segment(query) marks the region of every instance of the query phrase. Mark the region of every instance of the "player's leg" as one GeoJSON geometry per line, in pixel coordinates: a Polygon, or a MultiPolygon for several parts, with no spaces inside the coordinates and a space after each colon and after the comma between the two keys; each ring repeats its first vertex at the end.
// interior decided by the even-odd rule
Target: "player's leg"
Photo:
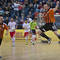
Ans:
{"type": "Polygon", "coordinates": [[[12,45],[14,48],[15,44],[15,32],[10,32],[10,34],[12,42],[12,45]]]}
{"type": "Polygon", "coordinates": [[[28,34],[30,33],[26,32],[25,31],[24,35],[26,43],[27,46],[28,44],[28,34]]]}
{"type": "Polygon", "coordinates": [[[33,45],[35,44],[36,36],[36,31],[34,30],[32,30],[32,41],[31,41],[33,45]]]}
{"type": "Polygon", "coordinates": [[[51,38],[48,37],[44,32],[48,31],[49,29],[49,27],[46,23],[45,25],[41,27],[39,32],[40,36],[41,36],[47,39],[49,44],[51,43],[51,38]]]}
{"type": "MultiPolygon", "coordinates": [[[[60,40],[60,35],[57,31],[54,31],[54,33],[59,39],[60,40]]],[[[58,43],[60,43],[60,41],[59,41],[58,43]]]]}
{"type": "Polygon", "coordinates": [[[35,43],[36,35],[32,35],[32,41],[31,41],[34,46],[35,43]]]}
{"type": "Polygon", "coordinates": [[[54,31],[54,33],[60,40],[60,34],[56,31],[54,31]]]}
{"type": "Polygon", "coordinates": [[[55,35],[60,39],[60,35],[57,30],[57,28],[53,22],[52,27],[53,28],[51,28],[55,35]]]}
{"type": "Polygon", "coordinates": [[[43,32],[39,35],[47,39],[49,44],[51,43],[51,38],[50,38],[43,32]]]}
{"type": "Polygon", "coordinates": [[[12,41],[14,47],[15,45],[15,36],[13,36],[12,41]]]}
{"type": "Polygon", "coordinates": [[[31,41],[32,44],[32,30],[30,30],[29,34],[31,41]]]}
{"type": "Polygon", "coordinates": [[[26,45],[28,45],[28,36],[25,37],[26,45]]]}

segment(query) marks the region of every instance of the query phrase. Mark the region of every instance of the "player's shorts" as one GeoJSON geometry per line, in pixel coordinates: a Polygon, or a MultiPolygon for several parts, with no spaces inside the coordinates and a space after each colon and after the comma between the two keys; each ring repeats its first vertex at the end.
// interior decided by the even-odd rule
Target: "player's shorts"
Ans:
{"type": "Polygon", "coordinates": [[[11,39],[14,35],[15,37],[15,30],[14,32],[10,32],[11,39]]]}
{"type": "Polygon", "coordinates": [[[0,38],[0,45],[1,47],[2,39],[2,38],[0,38]]]}
{"type": "Polygon", "coordinates": [[[43,32],[51,30],[53,31],[57,31],[57,29],[54,23],[47,23],[39,29],[43,32]]]}
{"type": "Polygon", "coordinates": [[[28,36],[29,32],[25,32],[24,35],[24,37],[28,36]]]}
{"type": "Polygon", "coordinates": [[[32,35],[36,35],[36,30],[31,30],[32,35]]]}

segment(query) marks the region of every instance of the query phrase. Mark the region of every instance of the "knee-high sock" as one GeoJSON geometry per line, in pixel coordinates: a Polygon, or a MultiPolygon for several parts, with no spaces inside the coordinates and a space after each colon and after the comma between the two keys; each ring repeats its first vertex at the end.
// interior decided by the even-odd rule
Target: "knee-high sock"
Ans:
{"type": "Polygon", "coordinates": [[[25,37],[26,42],[28,42],[28,36],[25,37]]]}
{"type": "Polygon", "coordinates": [[[12,40],[12,44],[15,45],[15,37],[11,38],[12,40]]]}
{"type": "Polygon", "coordinates": [[[42,33],[40,35],[48,40],[50,40],[50,39],[46,34],[42,33]]]}

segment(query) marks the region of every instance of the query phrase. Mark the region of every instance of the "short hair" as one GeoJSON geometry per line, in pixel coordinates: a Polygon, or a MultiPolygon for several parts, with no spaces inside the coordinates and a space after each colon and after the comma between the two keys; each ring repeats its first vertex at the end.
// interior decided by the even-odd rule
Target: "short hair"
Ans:
{"type": "Polygon", "coordinates": [[[51,7],[51,5],[47,3],[43,5],[48,5],[46,6],[51,7]]]}

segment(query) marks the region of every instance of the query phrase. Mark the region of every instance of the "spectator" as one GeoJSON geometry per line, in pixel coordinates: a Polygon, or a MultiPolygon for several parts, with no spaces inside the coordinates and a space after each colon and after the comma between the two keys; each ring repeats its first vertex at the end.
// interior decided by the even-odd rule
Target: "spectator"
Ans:
{"type": "Polygon", "coordinates": [[[49,5],[51,5],[51,0],[48,0],[47,3],[49,5]]]}
{"type": "Polygon", "coordinates": [[[9,20],[9,18],[7,16],[5,21],[4,19],[4,24],[5,22],[8,26],[9,20]]]}
{"type": "Polygon", "coordinates": [[[28,22],[32,22],[32,19],[28,14],[27,17],[28,22]]]}
{"type": "Polygon", "coordinates": [[[17,27],[18,28],[20,20],[19,22],[19,19],[17,15],[15,20],[17,27]]]}
{"type": "Polygon", "coordinates": [[[33,15],[31,11],[28,12],[28,13],[31,19],[32,18],[33,20],[33,17],[34,13],[33,15]]]}
{"type": "Polygon", "coordinates": [[[4,11],[0,6],[0,15],[4,15],[4,11]]]}
{"type": "Polygon", "coordinates": [[[22,3],[21,1],[19,7],[18,5],[19,13],[20,18],[21,16],[21,15],[23,7],[22,3]]]}
{"type": "Polygon", "coordinates": [[[14,10],[14,15],[20,16],[19,15],[19,9],[18,8],[20,5],[18,1],[16,1],[13,6],[14,10]]]}

